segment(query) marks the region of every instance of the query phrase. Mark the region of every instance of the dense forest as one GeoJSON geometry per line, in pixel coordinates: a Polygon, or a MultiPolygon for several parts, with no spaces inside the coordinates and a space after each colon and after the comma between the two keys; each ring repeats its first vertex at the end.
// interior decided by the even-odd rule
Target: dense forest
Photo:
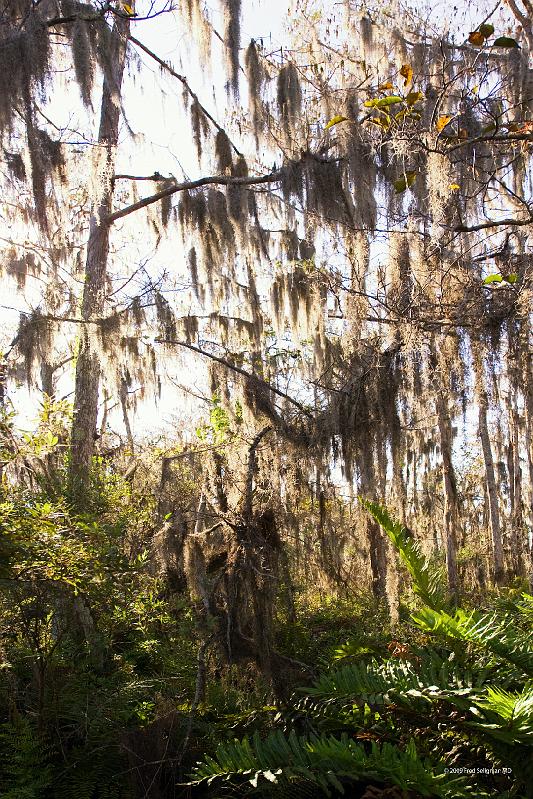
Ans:
{"type": "Polygon", "coordinates": [[[241,796],[383,799],[533,797],[533,38],[532,0],[503,0],[435,9],[397,0],[299,0],[283,3],[222,0],[212,8],[197,0],[4,0],[0,9],[0,243],[0,796],[6,799],[156,799],[241,796]]]}

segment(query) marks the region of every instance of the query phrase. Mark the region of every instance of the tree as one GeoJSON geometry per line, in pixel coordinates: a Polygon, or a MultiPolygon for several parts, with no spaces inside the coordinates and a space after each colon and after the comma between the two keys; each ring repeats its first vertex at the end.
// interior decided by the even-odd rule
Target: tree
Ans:
{"type": "MultiPolygon", "coordinates": [[[[531,277],[529,230],[533,217],[527,184],[530,174],[532,87],[526,31],[511,38],[502,20],[483,21],[458,44],[440,32],[424,29],[413,14],[400,31],[393,16],[349,4],[343,12],[303,5],[294,23],[295,45],[270,52],[260,38],[250,41],[242,60],[237,6],[227,4],[222,49],[226,56],[229,97],[237,97],[243,63],[247,78],[247,108],[222,124],[200,101],[189,80],[129,32],[129,12],[106,7],[67,6],[58,19],[43,4],[18,17],[17,47],[41,49],[29,68],[21,69],[6,115],[20,103],[32,160],[32,189],[42,237],[53,237],[48,196],[63,153],[36,130],[33,93],[51,65],[49,31],[60,30],[72,43],[72,61],[83,99],[88,102],[87,61],[82,69],[80,41],[85,33],[104,80],[99,141],[106,156],[93,170],[86,204],[92,214],[89,231],[76,231],[87,259],[81,312],[46,309],[25,318],[17,346],[31,360],[44,333],[71,323],[79,329],[75,406],[70,452],[71,478],[83,489],[88,486],[98,420],[98,392],[104,379],[118,398],[136,371],[144,385],[156,386],[162,366],[179,351],[209,366],[209,399],[227,418],[227,434],[197,461],[206,523],[197,528],[198,514],[189,520],[198,557],[189,557],[189,583],[200,577],[199,595],[218,609],[220,631],[236,616],[246,620],[239,634],[242,649],[271,671],[275,655],[266,663],[264,634],[271,608],[255,604],[257,571],[277,571],[283,535],[291,526],[289,502],[307,493],[322,509],[342,485],[416,510],[422,496],[445,543],[450,583],[454,589],[456,549],[471,505],[463,508],[455,485],[454,432],[464,409],[466,437],[473,433],[467,410],[475,383],[490,513],[495,578],[514,560],[504,544],[512,525],[487,441],[507,358],[505,343],[512,344],[515,362],[511,391],[530,418],[531,374],[528,366],[531,277]],[[185,91],[199,163],[213,167],[200,177],[116,174],[114,158],[126,45],[142,52],[185,91]],[[132,221],[147,234],[155,229],[160,241],[179,239],[187,253],[191,290],[184,302],[173,302],[169,279],[148,274],[137,292],[116,298],[109,252],[118,249],[121,225],[132,221]],[[205,589],[208,561],[226,555],[228,583],[217,579],[205,589]],[[487,368],[494,388],[492,408],[481,377],[487,368]],[[230,603],[236,575],[246,588],[230,603]],[[37,144],[48,153],[45,173],[36,154],[37,144]],[[222,541],[205,533],[220,522],[222,541]],[[489,355],[479,369],[479,341],[489,355]],[[342,464],[342,480],[333,472],[336,459],[342,464]]],[[[372,583],[381,595],[387,583],[386,545],[376,527],[365,532],[372,583]]],[[[515,457],[531,459],[528,429],[502,429],[502,438],[512,436],[515,457]]],[[[209,24],[194,5],[184,23],[211,36],[209,24]]],[[[526,493],[516,489],[526,470],[513,470],[513,499],[526,493]]],[[[514,547],[528,547],[525,531],[514,530],[514,547]]],[[[332,552],[324,533],[321,551],[332,552]]],[[[405,518],[416,531],[414,511],[405,518]]]]}

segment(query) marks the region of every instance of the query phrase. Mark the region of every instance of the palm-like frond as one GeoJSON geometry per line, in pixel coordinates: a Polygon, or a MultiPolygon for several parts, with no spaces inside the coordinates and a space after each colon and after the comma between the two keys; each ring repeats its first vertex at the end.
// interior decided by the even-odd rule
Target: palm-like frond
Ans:
{"type": "Polygon", "coordinates": [[[479,721],[470,722],[471,726],[477,728],[487,734],[509,744],[524,744],[530,746],[533,753],[533,682],[529,682],[521,692],[509,692],[497,686],[487,688],[485,695],[475,700],[474,706],[469,709],[479,717],[479,721]]]}
{"type": "Polygon", "coordinates": [[[421,796],[436,797],[457,797],[470,796],[472,788],[466,779],[448,776],[444,771],[420,758],[412,741],[404,749],[385,743],[380,746],[373,742],[369,749],[345,736],[338,738],[328,735],[298,736],[293,732],[288,736],[276,731],[263,740],[257,734],[251,739],[237,740],[219,746],[214,758],[207,758],[195,770],[191,785],[205,781],[209,784],[219,780],[227,784],[268,788],[268,795],[274,795],[277,788],[300,782],[313,783],[328,797],[333,789],[344,794],[343,782],[364,780],[397,786],[403,790],[415,789],[421,796]]]}
{"type": "Polygon", "coordinates": [[[432,569],[422,554],[418,543],[408,534],[404,526],[392,519],[386,508],[376,503],[365,500],[361,500],[363,506],[372,516],[384,530],[395,547],[402,561],[406,567],[411,577],[413,590],[428,607],[438,610],[445,606],[445,594],[443,589],[441,577],[437,570],[432,569]]]}
{"type": "Polygon", "coordinates": [[[526,633],[520,628],[514,629],[504,611],[498,609],[488,613],[473,612],[467,613],[459,608],[452,616],[445,611],[424,607],[412,616],[413,620],[423,631],[471,644],[478,648],[512,664],[528,677],[533,677],[533,630],[526,633]]]}

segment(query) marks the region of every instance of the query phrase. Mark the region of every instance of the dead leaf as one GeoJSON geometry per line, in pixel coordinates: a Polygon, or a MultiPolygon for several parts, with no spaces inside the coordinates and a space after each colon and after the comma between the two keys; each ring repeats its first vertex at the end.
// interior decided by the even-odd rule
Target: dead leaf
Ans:
{"type": "Polygon", "coordinates": [[[410,85],[412,81],[413,77],[413,69],[410,64],[404,64],[399,71],[399,73],[404,79],[404,88],[410,85]]]}
{"type": "Polygon", "coordinates": [[[478,30],[470,33],[468,39],[470,43],[477,47],[482,47],[485,42],[485,38],[482,33],[478,30]]]}
{"type": "Polygon", "coordinates": [[[438,119],[436,125],[437,130],[440,132],[447,126],[452,119],[453,117],[449,115],[441,115],[438,119]]]}

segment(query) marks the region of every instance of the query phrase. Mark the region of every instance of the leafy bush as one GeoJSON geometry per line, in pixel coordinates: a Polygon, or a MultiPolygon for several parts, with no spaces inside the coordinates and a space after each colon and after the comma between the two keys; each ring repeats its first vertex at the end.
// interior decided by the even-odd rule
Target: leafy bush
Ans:
{"type": "MultiPolygon", "coordinates": [[[[196,643],[192,614],[184,601],[165,595],[161,581],[152,572],[143,539],[138,532],[143,523],[145,500],[141,506],[115,475],[106,480],[102,472],[98,511],[75,513],[62,496],[46,500],[39,491],[9,490],[0,505],[0,786],[0,794],[11,799],[57,799],[74,796],[84,799],[126,799],[137,795],[131,775],[129,735],[138,736],[146,760],[156,760],[149,747],[156,749],[166,731],[150,727],[158,717],[174,711],[173,736],[182,739],[187,713],[175,708],[194,694],[196,643]]],[[[169,743],[169,752],[175,752],[175,740],[169,743]]]]}

